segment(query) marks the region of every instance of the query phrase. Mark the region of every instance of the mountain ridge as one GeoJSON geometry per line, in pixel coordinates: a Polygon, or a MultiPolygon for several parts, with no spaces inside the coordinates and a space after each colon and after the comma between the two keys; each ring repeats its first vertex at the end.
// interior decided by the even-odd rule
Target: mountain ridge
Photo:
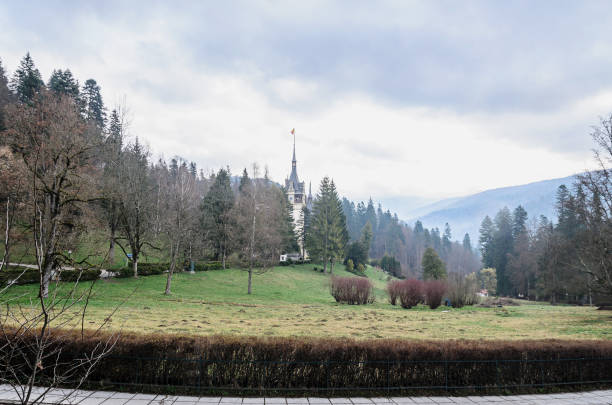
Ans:
{"type": "Polygon", "coordinates": [[[512,210],[518,205],[522,205],[529,214],[529,218],[537,217],[544,215],[551,219],[556,220],[554,205],[557,188],[563,184],[569,187],[573,184],[577,175],[544,180],[513,186],[495,188],[464,196],[444,199],[419,207],[406,208],[396,205],[399,199],[396,199],[389,204],[385,201],[382,203],[397,213],[407,223],[411,225],[419,219],[427,229],[437,227],[443,230],[446,222],[450,224],[454,239],[461,240],[466,232],[474,243],[478,238],[478,229],[483,218],[488,214],[492,219],[497,212],[505,206],[512,210]]]}

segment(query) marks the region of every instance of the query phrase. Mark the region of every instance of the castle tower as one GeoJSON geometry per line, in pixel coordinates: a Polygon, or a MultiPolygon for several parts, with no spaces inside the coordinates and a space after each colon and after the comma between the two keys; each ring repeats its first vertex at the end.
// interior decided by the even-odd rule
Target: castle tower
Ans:
{"type": "MultiPolygon", "coordinates": [[[[297,164],[295,142],[295,130],[291,130],[294,136],[293,153],[290,176],[285,181],[285,187],[289,202],[292,208],[292,213],[294,224],[294,230],[297,236],[300,234],[303,226],[303,208],[309,206],[312,198],[311,193],[307,196],[305,192],[305,182],[300,182],[297,171],[297,164]]],[[[303,246],[303,242],[298,237],[298,243],[302,254],[303,251],[303,256],[307,256],[303,246]]]]}

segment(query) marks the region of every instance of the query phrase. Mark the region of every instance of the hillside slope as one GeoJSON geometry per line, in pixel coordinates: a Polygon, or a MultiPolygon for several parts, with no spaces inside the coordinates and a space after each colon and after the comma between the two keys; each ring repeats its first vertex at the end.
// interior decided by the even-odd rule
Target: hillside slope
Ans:
{"type": "Polygon", "coordinates": [[[417,220],[421,220],[425,227],[439,227],[442,231],[446,222],[451,225],[453,238],[461,240],[465,233],[469,233],[474,242],[478,237],[478,228],[483,218],[487,215],[493,217],[504,205],[511,209],[521,204],[527,211],[530,217],[536,217],[544,215],[551,219],[557,219],[554,207],[556,191],[559,186],[564,184],[569,187],[574,183],[574,176],[566,177],[536,182],[523,185],[494,189],[463,197],[442,200],[414,211],[407,221],[411,225],[417,220]]]}

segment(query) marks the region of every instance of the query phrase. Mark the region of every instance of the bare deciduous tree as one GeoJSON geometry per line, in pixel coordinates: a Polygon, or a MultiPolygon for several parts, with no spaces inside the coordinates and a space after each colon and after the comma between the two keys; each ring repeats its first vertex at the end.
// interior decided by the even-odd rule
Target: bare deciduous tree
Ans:
{"type": "Polygon", "coordinates": [[[595,143],[594,156],[598,166],[597,170],[588,172],[578,177],[577,190],[577,198],[578,214],[586,229],[580,234],[577,252],[578,256],[578,267],[589,276],[588,286],[612,298],[612,114],[611,116],[601,119],[599,127],[595,127],[591,135],[595,143]]]}
{"type": "Polygon", "coordinates": [[[196,210],[197,206],[196,181],[196,177],[189,171],[186,160],[180,158],[175,158],[172,162],[170,169],[166,171],[167,175],[166,185],[164,194],[165,206],[166,204],[164,227],[167,234],[170,250],[170,266],[165,289],[165,295],[171,294],[171,284],[173,274],[176,268],[178,255],[187,243],[187,239],[189,236],[189,230],[195,220],[197,214],[196,210]]]}
{"type": "Polygon", "coordinates": [[[146,244],[156,249],[151,243],[154,228],[153,217],[154,208],[151,195],[154,191],[154,186],[151,181],[149,163],[149,151],[136,139],[134,143],[127,145],[123,152],[119,171],[121,180],[118,186],[118,201],[120,214],[119,221],[121,233],[114,239],[127,256],[129,247],[132,258],[134,277],[138,277],[138,262],[143,248],[146,244]]]}
{"type": "Polygon", "coordinates": [[[274,265],[278,263],[282,247],[284,243],[282,230],[283,222],[283,209],[284,197],[281,190],[271,184],[265,179],[258,179],[259,170],[257,165],[253,163],[252,172],[253,178],[249,179],[245,171],[240,186],[238,201],[234,208],[236,220],[236,228],[235,232],[241,267],[248,271],[248,284],[247,293],[252,294],[252,274],[261,274],[269,270],[274,265]]]}
{"type": "Polygon", "coordinates": [[[78,107],[73,98],[55,96],[43,91],[37,96],[32,105],[16,104],[8,107],[6,137],[13,152],[20,157],[26,170],[29,193],[29,230],[34,243],[36,260],[40,271],[40,297],[47,297],[49,285],[53,271],[61,267],[68,259],[65,253],[77,234],[81,212],[86,207],[82,204],[94,200],[93,184],[92,177],[97,170],[91,161],[100,148],[100,137],[92,133],[79,114],[78,107]]]}

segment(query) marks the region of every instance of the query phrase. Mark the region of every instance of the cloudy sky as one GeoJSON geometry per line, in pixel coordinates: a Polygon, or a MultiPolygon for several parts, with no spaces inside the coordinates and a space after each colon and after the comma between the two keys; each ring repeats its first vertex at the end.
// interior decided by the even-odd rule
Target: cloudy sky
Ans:
{"type": "Polygon", "coordinates": [[[10,75],[28,50],[46,80],[54,68],[70,68],[81,83],[92,77],[101,85],[105,103],[109,108],[125,99],[131,113],[131,135],[147,141],[155,155],[183,156],[209,171],[229,164],[235,174],[254,161],[269,167],[271,177],[279,182],[289,173],[292,143],[290,129],[296,127],[299,176],[316,185],[325,174],[334,178],[342,194],[354,199],[417,196],[433,199],[468,194],[487,189],[570,175],[590,167],[590,126],[612,110],[612,26],[609,22],[611,2],[547,1],[275,1],[133,1],[5,1],[0,3],[0,59],[10,75]]]}

